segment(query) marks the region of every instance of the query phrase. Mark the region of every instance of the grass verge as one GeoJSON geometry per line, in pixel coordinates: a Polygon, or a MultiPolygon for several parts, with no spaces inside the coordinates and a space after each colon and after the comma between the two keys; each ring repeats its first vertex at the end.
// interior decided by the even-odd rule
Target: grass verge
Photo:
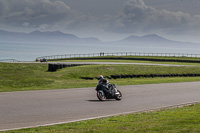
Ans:
{"type": "MultiPolygon", "coordinates": [[[[170,74],[168,73],[175,74],[200,73],[200,67],[173,67],[159,66],[137,65],[91,65],[79,66],[61,69],[55,72],[47,72],[48,68],[47,64],[20,64],[0,63],[0,92],[18,91],[39,90],[53,89],[74,88],[95,87],[97,83],[97,80],[85,80],[80,77],[96,77],[101,74],[108,77],[111,75],[122,74],[170,74]]],[[[143,84],[164,83],[177,82],[196,81],[200,81],[200,77],[177,77],[175,78],[136,78],[118,79],[114,79],[108,80],[112,83],[116,83],[119,85],[130,85],[143,84]]]]}
{"type": "Polygon", "coordinates": [[[51,59],[48,61],[57,61],[62,62],[75,61],[94,62],[92,61],[99,62],[119,62],[138,63],[152,63],[169,64],[186,64],[191,65],[189,64],[198,65],[200,62],[200,58],[198,57],[173,57],[155,56],[102,56],[100,57],[83,57],[71,58],[55,59],[51,59]]]}
{"type": "MultiPolygon", "coordinates": [[[[92,87],[96,86],[97,80],[84,80],[80,78],[86,76],[91,77],[95,77],[100,74],[106,76],[118,74],[163,74],[176,73],[180,74],[191,73],[200,73],[200,67],[174,67],[134,65],[98,65],[80,66],[62,69],[55,72],[47,72],[47,64],[20,64],[0,63],[0,92],[12,91],[35,90],[54,89],[67,88],[71,88],[92,87]]],[[[189,106],[188,107],[157,111],[153,112],[148,112],[125,115],[118,116],[94,120],[84,121],[73,123],[50,126],[25,129],[3,132],[6,133],[36,133],[40,132],[45,133],[78,133],[76,132],[85,133],[89,133],[93,132],[97,133],[112,132],[137,132],[173,132],[177,133],[182,132],[200,132],[200,115],[199,117],[200,109],[200,104],[189,106]]],[[[152,78],[122,79],[110,80],[110,82],[120,85],[150,84],[155,83],[187,82],[190,81],[200,81],[200,77],[179,77],[175,78],[152,78]]]]}
{"type": "Polygon", "coordinates": [[[197,105],[191,105],[186,107],[170,109],[161,109],[160,111],[148,112],[137,113],[133,114],[123,115],[106,118],[77,122],[73,123],[63,124],[51,126],[33,128],[17,130],[13,131],[7,131],[3,133],[39,133],[37,132],[44,133],[94,133],[92,132],[99,133],[106,133],[110,132],[115,133],[122,133],[120,132],[127,133],[145,133],[143,132],[153,133],[157,132],[162,133],[170,133],[168,132],[179,133],[185,132],[192,133],[199,133],[200,131],[200,114],[199,116],[200,110],[200,104],[195,104],[197,105]]]}
{"type": "Polygon", "coordinates": [[[49,61],[50,62],[108,62],[123,63],[142,63],[157,64],[165,64],[180,65],[185,65],[196,66],[200,66],[200,63],[194,63],[178,62],[170,62],[154,61],[144,61],[140,60],[142,61],[136,60],[115,60],[105,59],[107,60],[103,59],[94,60],[90,59],[92,60],[63,60],[49,61]]]}

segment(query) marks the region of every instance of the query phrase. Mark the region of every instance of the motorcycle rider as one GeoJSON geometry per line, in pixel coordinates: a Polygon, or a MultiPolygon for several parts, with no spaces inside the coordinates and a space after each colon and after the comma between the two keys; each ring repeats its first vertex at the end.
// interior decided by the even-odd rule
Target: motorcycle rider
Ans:
{"type": "Polygon", "coordinates": [[[105,93],[106,91],[106,96],[107,98],[110,92],[111,94],[111,91],[109,87],[108,88],[109,82],[105,77],[104,79],[103,75],[100,75],[96,78],[99,80],[97,85],[96,89],[102,89],[105,93]]]}

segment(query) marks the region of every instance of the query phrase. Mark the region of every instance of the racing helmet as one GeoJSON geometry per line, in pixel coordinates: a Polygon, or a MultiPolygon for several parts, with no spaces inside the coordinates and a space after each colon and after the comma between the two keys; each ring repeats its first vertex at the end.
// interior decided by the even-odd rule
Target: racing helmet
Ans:
{"type": "Polygon", "coordinates": [[[103,79],[103,75],[99,75],[97,78],[98,80],[103,79]]]}

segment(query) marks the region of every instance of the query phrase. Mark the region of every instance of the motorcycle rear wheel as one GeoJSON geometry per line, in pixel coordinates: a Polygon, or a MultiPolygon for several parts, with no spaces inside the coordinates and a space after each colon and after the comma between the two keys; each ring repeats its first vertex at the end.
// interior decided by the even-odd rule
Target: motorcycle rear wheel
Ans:
{"type": "Polygon", "coordinates": [[[98,91],[97,92],[97,96],[100,101],[105,101],[106,99],[105,93],[101,91],[102,92],[98,91]]]}
{"type": "Polygon", "coordinates": [[[118,89],[117,91],[121,94],[119,96],[114,99],[118,100],[121,100],[122,98],[122,94],[118,89]]]}

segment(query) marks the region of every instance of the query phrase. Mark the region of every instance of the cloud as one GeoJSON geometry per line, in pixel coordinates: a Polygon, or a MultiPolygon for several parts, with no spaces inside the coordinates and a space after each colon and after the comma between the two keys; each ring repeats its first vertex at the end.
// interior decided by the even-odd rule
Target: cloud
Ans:
{"type": "Polygon", "coordinates": [[[66,24],[69,24],[78,19],[73,17],[78,17],[82,15],[74,11],[67,5],[63,2],[59,0],[36,0],[38,1],[32,0],[0,0],[0,19],[1,23],[3,23],[14,26],[29,27],[33,27],[37,28],[38,27],[42,27],[42,28],[50,26],[57,25],[62,22],[66,24]]]}
{"type": "Polygon", "coordinates": [[[117,32],[123,32],[136,33],[141,32],[139,33],[150,32],[164,32],[177,34],[178,33],[184,33],[194,31],[198,32],[199,31],[200,23],[200,16],[191,16],[190,14],[182,12],[171,12],[167,10],[159,10],[150,6],[146,5],[143,0],[129,0],[125,5],[122,13],[116,20],[115,18],[115,22],[113,26],[111,26],[110,30],[117,32]]]}
{"type": "MultiPolygon", "coordinates": [[[[87,36],[90,36],[96,34],[100,35],[107,32],[112,33],[118,33],[141,34],[157,33],[170,34],[199,34],[200,26],[200,15],[193,16],[188,13],[182,12],[173,12],[165,9],[161,10],[145,4],[144,0],[124,0],[125,3],[123,9],[118,11],[113,14],[105,13],[104,11],[103,15],[99,15],[101,11],[99,11],[98,15],[94,13],[84,12],[78,11],[72,8],[68,5],[67,1],[61,0],[0,0],[0,28],[7,26],[6,28],[17,29],[22,29],[41,30],[45,31],[52,30],[58,30],[67,32],[69,31],[74,33],[91,34],[87,36]]],[[[78,1],[81,2],[81,0],[78,1]]]]}

